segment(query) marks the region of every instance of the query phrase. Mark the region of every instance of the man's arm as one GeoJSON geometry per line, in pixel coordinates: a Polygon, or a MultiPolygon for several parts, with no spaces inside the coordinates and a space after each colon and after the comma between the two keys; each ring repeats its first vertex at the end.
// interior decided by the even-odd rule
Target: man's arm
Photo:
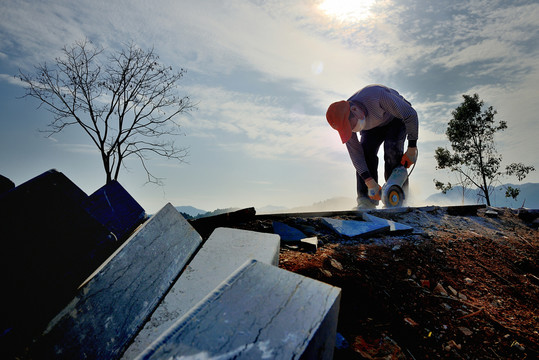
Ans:
{"type": "Polygon", "coordinates": [[[365,180],[371,177],[365,158],[362,145],[359,141],[356,133],[352,133],[352,137],[350,139],[346,144],[347,149],[349,153],[351,160],[355,168],[357,173],[365,180]]]}

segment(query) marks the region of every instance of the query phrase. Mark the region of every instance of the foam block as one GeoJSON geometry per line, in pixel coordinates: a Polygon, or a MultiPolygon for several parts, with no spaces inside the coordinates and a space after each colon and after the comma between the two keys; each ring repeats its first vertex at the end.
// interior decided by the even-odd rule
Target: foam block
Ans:
{"type": "Polygon", "coordinates": [[[336,329],[340,298],[340,289],[318,281],[252,259],[241,267],[216,289],[147,348],[137,359],[169,359],[173,358],[192,359],[293,359],[302,358],[332,359],[336,336],[336,329]]]}
{"type": "Polygon", "coordinates": [[[250,259],[255,259],[262,262],[278,266],[279,248],[279,235],[227,228],[217,228],[213,232],[159,306],[125,353],[122,359],[131,359],[140,353],[154,341],[159,335],[167,330],[180,317],[184,315],[240,266],[250,259]]]}

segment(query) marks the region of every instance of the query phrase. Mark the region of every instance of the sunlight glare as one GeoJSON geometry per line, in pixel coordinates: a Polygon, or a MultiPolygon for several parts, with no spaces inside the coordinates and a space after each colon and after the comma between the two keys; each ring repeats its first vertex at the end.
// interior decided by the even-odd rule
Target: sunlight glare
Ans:
{"type": "Polygon", "coordinates": [[[363,20],[370,16],[370,9],[376,0],[323,0],[318,7],[322,11],[328,16],[343,22],[351,23],[363,20]]]}

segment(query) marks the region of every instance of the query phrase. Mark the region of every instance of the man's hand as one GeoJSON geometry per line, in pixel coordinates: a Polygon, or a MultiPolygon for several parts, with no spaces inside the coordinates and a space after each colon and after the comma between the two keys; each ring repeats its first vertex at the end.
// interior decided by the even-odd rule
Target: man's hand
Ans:
{"type": "Polygon", "coordinates": [[[408,168],[417,161],[417,157],[418,153],[417,147],[408,147],[406,152],[402,157],[401,161],[401,165],[406,166],[404,167],[408,168]]]}
{"type": "Polygon", "coordinates": [[[364,181],[368,188],[368,195],[370,199],[375,200],[381,200],[381,186],[372,178],[370,178],[364,181]]]}

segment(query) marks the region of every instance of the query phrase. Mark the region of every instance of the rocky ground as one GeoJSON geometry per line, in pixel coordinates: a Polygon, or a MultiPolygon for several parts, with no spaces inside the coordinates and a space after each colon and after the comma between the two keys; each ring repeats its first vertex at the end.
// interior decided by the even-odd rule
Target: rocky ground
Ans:
{"type": "MultiPolygon", "coordinates": [[[[278,220],[301,230],[306,234],[319,237],[319,246],[316,251],[283,245],[280,254],[280,267],[342,288],[338,330],[338,348],[335,353],[335,359],[539,359],[539,235],[533,217],[522,220],[514,209],[474,208],[472,214],[458,214],[443,206],[371,212],[375,215],[411,226],[415,229],[408,234],[347,238],[336,234],[321,223],[320,218],[301,216],[278,217],[278,220]]],[[[253,219],[236,227],[257,231],[272,232],[272,216],[261,217],[253,219]]],[[[351,214],[339,218],[361,220],[358,216],[351,214]]]]}

